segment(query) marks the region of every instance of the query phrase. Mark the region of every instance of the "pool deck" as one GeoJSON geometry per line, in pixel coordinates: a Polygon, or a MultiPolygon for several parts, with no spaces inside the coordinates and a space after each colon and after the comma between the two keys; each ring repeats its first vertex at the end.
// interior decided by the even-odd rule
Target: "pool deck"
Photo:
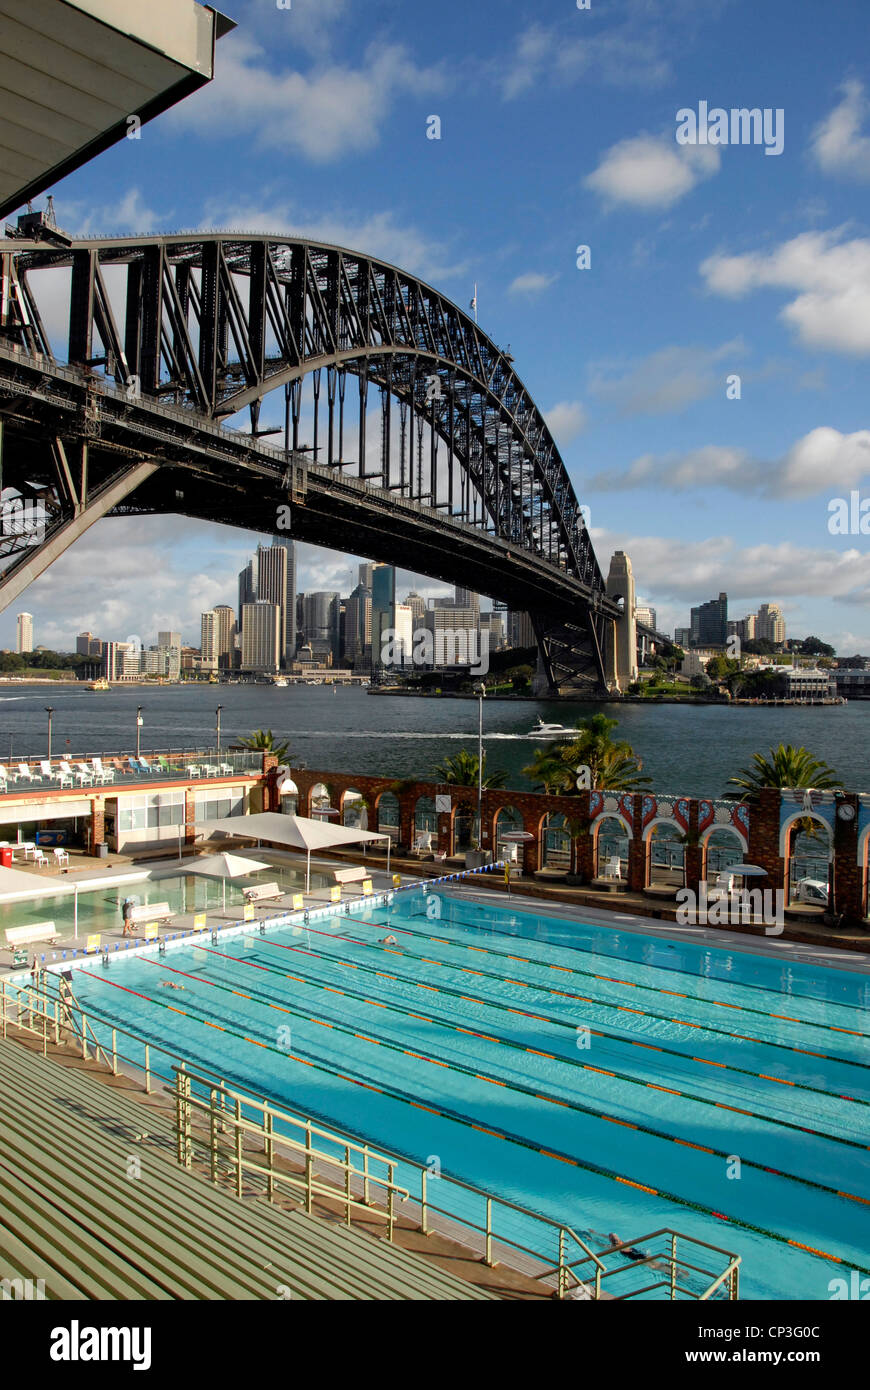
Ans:
{"type": "MultiPolygon", "coordinates": [[[[850,931],[835,931],[819,922],[787,923],[781,935],[767,935],[761,927],[681,926],[660,908],[653,918],[651,900],[629,892],[610,893],[523,878],[513,880],[509,895],[497,873],[450,886],[448,890],[485,903],[510,903],[517,909],[672,940],[687,940],[716,949],[732,949],[830,968],[870,974],[870,930],[858,927],[850,931]]],[[[189,871],[199,852],[199,847],[180,858],[114,854],[109,862],[74,850],[68,869],[40,869],[30,861],[16,863],[15,868],[32,877],[44,896],[71,892],[75,884],[88,890],[144,882],[159,883],[160,878],[189,871]]],[[[451,866],[402,860],[392,866],[406,884],[442,875],[451,866]]],[[[76,941],[68,931],[52,946],[37,943],[27,949],[51,960],[52,953],[83,949],[88,929],[83,925],[76,941]]],[[[257,855],[276,868],[303,868],[305,859],[288,851],[258,848],[257,855]]],[[[330,875],[333,870],[359,861],[359,854],[312,859],[312,872],[330,875]]],[[[144,938],[124,938],[120,922],[113,928],[101,928],[101,944],[113,950],[124,943],[144,945],[144,938]]],[[[381,861],[369,860],[366,866],[370,871],[375,893],[387,891],[394,886],[381,861]]],[[[226,910],[211,907],[206,914],[209,929],[243,920],[229,905],[226,910]]],[[[194,913],[179,913],[167,924],[166,935],[193,931],[194,913]]],[[[322,908],[329,903],[329,887],[323,886],[303,895],[305,908],[322,908]]],[[[12,971],[11,952],[0,942],[0,977],[12,971]]],[[[256,920],[290,910],[289,906],[261,905],[256,920]]],[[[343,894],[342,904],[362,901],[360,895],[349,889],[343,894]]]]}

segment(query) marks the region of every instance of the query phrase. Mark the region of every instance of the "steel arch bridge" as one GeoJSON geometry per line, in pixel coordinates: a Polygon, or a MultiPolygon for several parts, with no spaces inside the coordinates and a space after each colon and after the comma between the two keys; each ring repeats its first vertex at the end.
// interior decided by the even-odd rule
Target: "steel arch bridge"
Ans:
{"type": "Polygon", "coordinates": [[[144,238],[70,241],[49,227],[37,239],[0,242],[3,278],[0,330],[0,437],[4,498],[17,489],[24,512],[37,507],[45,523],[37,538],[6,523],[0,541],[0,607],[4,607],[95,521],[105,515],[178,513],[277,535],[288,523],[292,537],[382,560],[483,593],[531,614],[549,687],[588,691],[606,686],[607,647],[623,609],[607,592],[577,498],[545,420],[504,352],[454,303],[414,276],[369,256],[311,241],[243,233],[192,233],[144,238]],[[242,430],[227,427],[241,413],[242,430]]]}

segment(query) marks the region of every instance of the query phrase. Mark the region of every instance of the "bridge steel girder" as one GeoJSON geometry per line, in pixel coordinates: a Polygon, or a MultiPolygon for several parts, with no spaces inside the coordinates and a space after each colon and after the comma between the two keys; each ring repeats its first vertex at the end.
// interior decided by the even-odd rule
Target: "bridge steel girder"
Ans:
{"type": "MultiPolygon", "coordinates": [[[[315,451],[324,370],[329,421],[327,467],[309,466],[305,506],[294,512],[293,535],[336,546],[339,536],[318,507],[322,501],[341,513],[340,489],[353,465],[363,482],[380,476],[383,489],[367,488],[357,507],[352,549],[394,561],[403,536],[421,549],[401,563],[438,577],[465,555],[462,580],[533,613],[545,668],[556,686],[579,680],[604,685],[603,628],[614,617],[579,503],[546,423],[506,354],[461,310],[423,281],[373,257],[310,241],[248,234],[196,233],[174,236],[74,241],[70,247],[9,241],[2,244],[4,275],[13,287],[0,322],[0,372],[3,343],[39,363],[49,378],[60,373],[39,316],[41,270],[70,268],[68,368],[99,382],[104,407],[126,390],[127,421],[108,409],[106,449],[120,448],[128,458],[148,452],[162,468],[121,509],[209,514],[227,509],[227,493],[239,495],[225,467],[230,431],[220,429],[220,444],[209,450],[209,425],[248,408],[252,422],[247,455],[239,476],[257,471],[260,404],[274,390],[285,392],[285,470],[305,472],[304,461],[290,449],[290,409],[298,425],[300,383],[308,377],[315,387],[315,451]],[[402,439],[399,479],[393,477],[388,428],[380,474],[366,472],[365,404],[369,382],[399,405],[402,439]],[[345,379],[360,382],[358,462],[334,457],[333,414],[339,397],[339,442],[344,430],[345,379]],[[190,422],[188,430],[172,428],[169,448],[156,441],[152,408],[168,400],[190,422]],[[454,534],[458,518],[487,540],[488,554],[465,535],[448,561],[434,544],[454,534]],[[197,472],[196,494],[172,498],[166,468],[197,472]],[[110,284],[119,300],[119,269],[124,272],[122,333],[116,328],[110,284]],[[378,490],[393,498],[396,508],[385,538],[377,528],[385,524],[378,490]],[[193,459],[182,457],[175,443],[184,434],[197,441],[193,459]],[[407,503],[430,515],[422,527],[407,510],[407,503]],[[138,449],[128,427],[132,420],[143,426],[138,449]],[[427,466],[422,456],[424,430],[431,442],[427,466]],[[437,446],[447,447],[446,469],[437,446]]],[[[271,458],[262,476],[275,480],[271,458]]],[[[237,507],[224,520],[236,525],[237,507]]],[[[252,503],[245,516],[264,509],[252,503]]]]}

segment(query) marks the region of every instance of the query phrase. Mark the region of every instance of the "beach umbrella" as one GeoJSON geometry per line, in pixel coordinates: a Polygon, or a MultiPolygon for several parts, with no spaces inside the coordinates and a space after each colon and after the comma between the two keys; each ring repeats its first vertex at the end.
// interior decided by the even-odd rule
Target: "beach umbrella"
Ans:
{"type": "Polygon", "coordinates": [[[223,852],[193,862],[187,869],[188,874],[222,881],[222,906],[226,907],[226,881],[243,878],[269,867],[265,862],[254,860],[241,856],[223,852]]]}

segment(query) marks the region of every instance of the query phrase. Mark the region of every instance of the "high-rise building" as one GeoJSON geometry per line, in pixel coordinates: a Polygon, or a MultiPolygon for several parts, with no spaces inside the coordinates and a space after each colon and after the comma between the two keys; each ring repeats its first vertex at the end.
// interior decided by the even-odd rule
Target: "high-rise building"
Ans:
{"type": "Polygon", "coordinates": [[[436,668],[456,666],[476,666],[478,662],[480,613],[476,607],[458,608],[452,604],[443,606],[434,606],[426,611],[424,621],[432,633],[434,646],[434,664],[436,668]]]}
{"type": "Polygon", "coordinates": [[[729,619],[727,625],[728,637],[736,636],[742,641],[754,639],[756,635],[756,618],[753,613],[739,620],[729,619]]]}
{"type": "Polygon", "coordinates": [[[217,660],[219,669],[231,669],[234,663],[234,655],[236,644],[237,626],[233,609],[228,605],[218,605],[214,610],[217,621],[217,660]]]}
{"type": "Polygon", "coordinates": [[[288,570],[289,552],[284,544],[267,547],[260,545],[257,552],[257,601],[275,604],[280,610],[281,649],[280,658],[282,662],[290,661],[295,653],[295,596],[291,606],[288,602],[288,570]],[[288,646],[292,640],[292,651],[288,646]],[[292,614],[288,612],[292,605],[292,614]]]}
{"type": "Polygon", "coordinates": [[[250,604],[244,604],[242,611],[242,670],[254,673],[275,673],[280,669],[284,631],[280,605],[262,600],[250,604]]]}
{"type": "Polygon", "coordinates": [[[284,643],[285,661],[290,662],[295,655],[298,639],[297,606],[296,602],[297,568],[295,542],[288,538],[275,542],[275,546],[284,549],[287,555],[286,571],[287,575],[286,582],[287,595],[284,622],[284,643]]]}
{"type": "Polygon", "coordinates": [[[17,650],[18,654],[30,653],[34,650],[33,641],[33,620],[31,614],[26,612],[17,615],[17,650]]]}
{"type": "Polygon", "coordinates": [[[218,624],[217,615],[214,610],[201,613],[201,661],[203,669],[217,672],[218,666],[218,624]]]}
{"type": "Polygon", "coordinates": [[[394,649],[396,664],[410,665],[413,652],[415,623],[411,607],[406,604],[396,604],[394,612],[394,649]]]}
{"type": "Polygon", "coordinates": [[[372,567],[371,646],[374,665],[380,664],[382,652],[387,632],[392,632],[395,627],[396,585],[396,572],[393,566],[385,564],[377,564],[372,567]]]}
{"type": "Polygon", "coordinates": [[[723,646],[727,644],[727,594],[721,591],[718,597],[691,609],[692,645],[704,647],[723,646]]]}
{"type": "Polygon", "coordinates": [[[657,614],[654,608],[647,606],[636,606],[635,611],[635,621],[656,630],[657,626],[657,614]]]}
{"type": "Polygon", "coordinates": [[[258,557],[254,556],[240,572],[238,578],[238,625],[240,631],[242,626],[242,612],[244,605],[256,602],[257,597],[258,563],[258,557]]]}
{"type": "Polygon", "coordinates": [[[370,562],[364,562],[359,565],[358,580],[359,584],[371,591],[372,585],[374,564],[370,562]]]}
{"type": "Polygon", "coordinates": [[[508,613],[508,636],[509,646],[513,648],[526,648],[536,645],[536,637],[530,616],[526,613],[517,611],[508,613]]]}
{"type": "Polygon", "coordinates": [[[786,638],[786,628],[784,616],[782,609],[778,604],[765,603],[760,606],[756,618],[756,638],[765,639],[780,645],[786,638]]]}
{"type": "Polygon", "coordinates": [[[340,656],[339,641],[339,594],[334,591],[319,591],[303,595],[302,607],[303,619],[301,627],[302,641],[311,645],[315,656],[323,660],[327,654],[333,662],[337,662],[340,656]]]}
{"type": "Polygon", "coordinates": [[[371,662],[372,607],[372,591],[360,583],[352,592],[345,602],[344,664],[351,666],[363,666],[371,662]]]}
{"type": "Polygon", "coordinates": [[[677,627],[674,632],[674,645],[686,649],[691,645],[692,633],[691,627],[677,627]]]}
{"type": "Polygon", "coordinates": [[[464,587],[456,586],[454,590],[454,607],[461,609],[469,609],[473,608],[479,611],[480,605],[480,600],[479,595],[464,587]]]}
{"type": "Polygon", "coordinates": [[[168,654],[166,662],[166,675],[169,680],[179,680],[181,668],[181,653],[182,641],[180,632],[166,630],[157,632],[157,643],[158,649],[165,650],[168,654]]]}
{"type": "Polygon", "coordinates": [[[414,590],[405,597],[404,604],[409,607],[412,613],[413,623],[415,628],[421,626],[426,608],[426,603],[422,596],[414,590]]]}
{"type": "Polygon", "coordinates": [[[77,635],[76,642],[76,650],[77,654],[88,657],[100,657],[102,652],[102,645],[100,639],[96,637],[89,631],[77,635]]]}
{"type": "Polygon", "coordinates": [[[494,610],[488,613],[480,613],[480,629],[489,633],[489,648],[491,652],[502,650],[507,644],[504,619],[507,614],[494,610]]]}

